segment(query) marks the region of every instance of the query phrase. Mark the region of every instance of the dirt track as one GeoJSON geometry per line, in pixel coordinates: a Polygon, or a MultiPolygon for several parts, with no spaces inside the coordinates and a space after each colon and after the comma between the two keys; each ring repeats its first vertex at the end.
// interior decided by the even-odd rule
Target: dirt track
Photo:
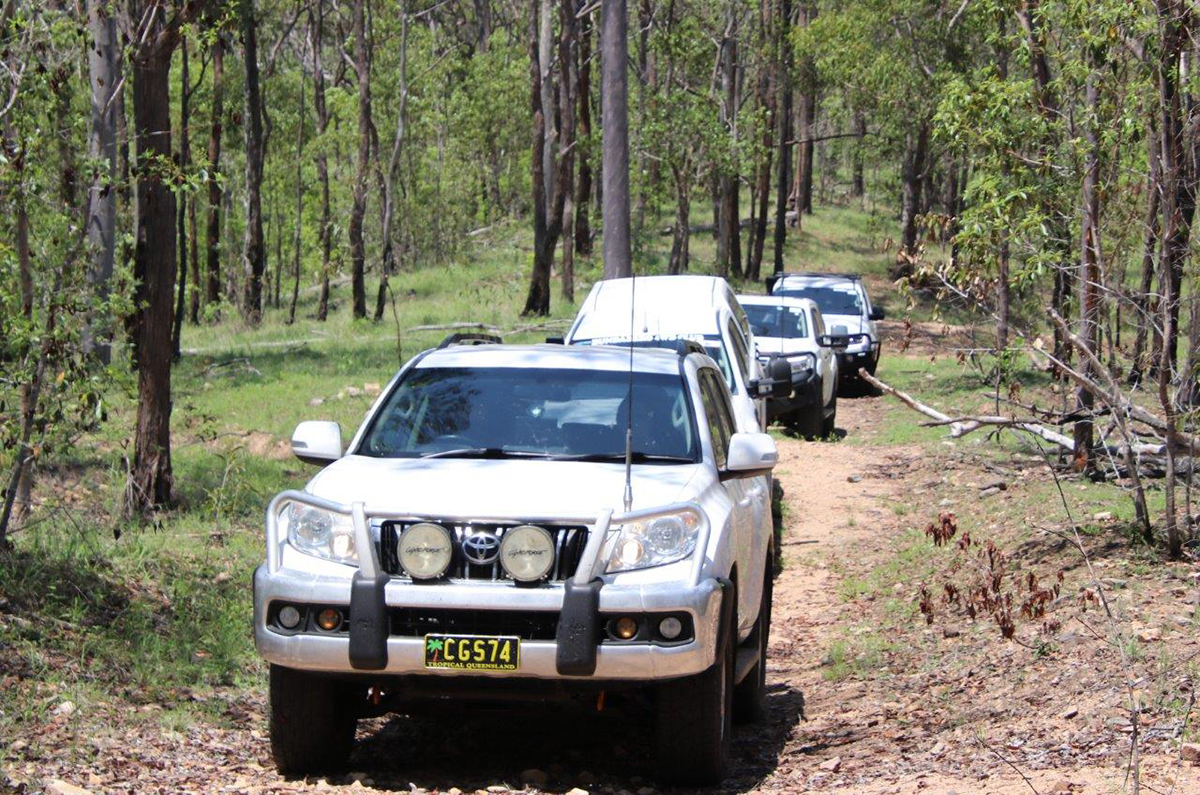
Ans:
{"type": "MultiPolygon", "coordinates": [[[[781,444],[780,476],[787,496],[786,567],[777,584],[768,676],[770,709],[767,721],[736,733],[733,774],[720,792],[956,793],[1105,793],[1122,789],[1120,736],[1099,755],[1072,751],[1065,739],[1069,731],[1002,694],[999,672],[950,681],[937,670],[922,670],[920,650],[880,676],[849,676],[828,682],[823,674],[832,642],[862,632],[870,616],[860,601],[843,599],[838,586],[846,571],[862,572],[893,554],[896,538],[912,525],[890,511],[888,500],[916,490],[933,474],[917,450],[787,440],[781,444]],[[938,697],[945,687],[972,690],[995,701],[1012,700],[962,723],[938,697]],[[972,738],[1020,730],[1044,742],[1049,751],[1026,755],[972,738]]],[[[224,724],[200,723],[168,733],[154,715],[159,705],[141,707],[137,716],[121,705],[111,707],[108,731],[57,719],[46,726],[41,747],[67,747],[72,735],[81,752],[32,758],[7,769],[18,780],[61,779],[96,792],[274,792],[349,791],[504,792],[524,789],[522,777],[547,777],[542,791],[652,795],[645,727],[618,712],[590,720],[547,711],[486,717],[455,714],[363,721],[350,777],[285,782],[270,767],[263,693],[229,690],[203,697],[224,724]]],[[[1180,767],[1162,756],[1147,758],[1145,781],[1161,792],[1200,792],[1195,767],[1180,767]]],[[[851,435],[869,434],[880,418],[881,399],[841,401],[838,427],[851,435]]],[[[1034,665],[1011,647],[985,638],[978,647],[1005,665],[1005,677],[1020,679],[1034,665]]],[[[898,644],[941,643],[940,636],[916,626],[898,644]]],[[[915,584],[896,593],[896,600],[911,599],[915,584]]]]}

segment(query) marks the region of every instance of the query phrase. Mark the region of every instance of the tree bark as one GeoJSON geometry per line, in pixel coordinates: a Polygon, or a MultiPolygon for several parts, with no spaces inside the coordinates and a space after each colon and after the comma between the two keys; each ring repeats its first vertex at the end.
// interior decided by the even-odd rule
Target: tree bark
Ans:
{"type": "Polygon", "coordinates": [[[791,24],[792,11],[791,0],[779,0],[779,7],[776,75],[777,111],[776,119],[778,164],[774,235],[774,273],[784,272],[784,247],[786,240],[786,221],[787,201],[791,183],[791,144],[789,140],[792,124],[792,105],[791,54],[790,39],[787,34],[791,24]]]}
{"type": "Polygon", "coordinates": [[[261,198],[261,189],[263,174],[263,121],[257,50],[257,21],[255,15],[255,0],[241,0],[241,29],[243,40],[245,73],[244,90],[244,140],[246,163],[246,209],[243,254],[243,315],[249,326],[256,326],[261,322],[263,307],[263,278],[266,265],[261,198]]]}
{"type": "MultiPolygon", "coordinates": [[[[177,295],[172,328],[172,358],[176,361],[182,356],[180,348],[183,318],[185,314],[188,273],[187,269],[186,194],[180,193],[181,198],[177,202],[177,236],[179,264],[179,273],[177,281],[177,295]]],[[[189,50],[187,40],[183,39],[180,46],[181,52],[180,66],[181,72],[179,152],[177,161],[180,172],[186,174],[190,165],[190,145],[189,136],[190,114],[190,95],[189,50]]]]}
{"type": "MultiPolygon", "coordinates": [[[[731,275],[739,280],[742,276],[741,249],[740,241],[739,176],[734,168],[728,167],[722,169],[719,177],[717,234],[717,256],[716,273],[722,276],[731,275]]],[[[720,107],[722,123],[728,136],[731,149],[730,163],[736,162],[738,144],[738,129],[737,118],[739,102],[737,73],[738,45],[738,31],[736,11],[732,7],[727,11],[725,36],[721,40],[720,55],[722,102],[720,107]]]]}
{"type": "Polygon", "coordinates": [[[601,38],[603,157],[602,169],[603,247],[604,279],[628,277],[632,274],[631,249],[627,79],[627,13],[625,0],[602,0],[602,33],[601,38]]]}
{"type": "Polygon", "coordinates": [[[298,115],[295,172],[295,218],[293,236],[294,251],[293,256],[293,285],[290,299],[287,325],[295,323],[295,316],[298,299],[301,270],[301,251],[303,220],[303,206],[304,186],[302,165],[305,140],[305,92],[302,84],[300,90],[298,115]]]}
{"type": "Polygon", "coordinates": [[[559,176],[560,185],[558,189],[563,199],[562,218],[562,242],[561,287],[563,299],[568,302],[574,302],[574,262],[574,192],[575,182],[574,165],[577,148],[576,133],[576,102],[575,93],[579,84],[578,67],[578,52],[579,22],[576,16],[575,2],[560,2],[560,46],[561,70],[559,109],[562,128],[562,157],[565,162],[561,164],[559,176]]]}
{"type": "MultiPolygon", "coordinates": [[[[1100,286],[1100,152],[1099,119],[1100,107],[1098,81],[1101,77],[1096,71],[1087,77],[1085,89],[1085,102],[1086,106],[1084,170],[1082,187],[1079,298],[1080,303],[1079,336],[1088,355],[1083,358],[1084,374],[1095,381],[1098,377],[1091,365],[1091,361],[1098,360],[1099,322],[1101,306],[1100,286]]],[[[1076,411],[1080,418],[1074,423],[1073,430],[1075,467],[1078,471],[1091,473],[1095,468],[1093,418],[1094,397],[1090,391],[1079,387],[1076,394],[1076,411]]]]}
{"type": "MultiPolygon", "coordinates": [[[[323,322],[327,319],[330,288],[330,268],[332,233],[329,176],[327,157],[322,147],[318,147],[315,160],[321,194],[321,205],[318,235],[321,254],[320,287],[316,320],[323,322]]],[[[329,119],[325,98],[325,83],[322,59],[322,40],[324,16],[324,0],[315,0],[316,14],[310,8],[308,16],[311,43],[313,52],[314,108],[316,120],[316,136],[321,139],[327,130],[329,119]]]]}
{"type": "Polygon", "coordinates": [[[906,135],[902,169],[901,248],[896,262],[892,269],[892,278],[899,278],[911,275],[914,269],[913,264],[918,252],[918,237],[917,218],[920,213],[924,173],[926,168],[929,128],[927,121],[919,121],[915,130],[910,130],[906,135]]]}
{"type": "MultiPolygon", "coordinates": [[[[813,184],[815,141],[816,133],[815,125],[818,95],[816,64],[806,58],[801,69],[800,81],[799,104],[797,115],[799,148],[797,158],[794,194],[794,203],[796,211],[796,226],[800,227],[802,215],[813,213],[813,184]]],[[[800,23],[805,28],[816,19],[818,12],[815,0],[803,0],[800,9],[800,23]]]]}
{"type": "Polygon", "coordinates": [[[221,301],[222,292],[220,240],[221,236],[221,213],[223,197],[223,189],[220,178],[224,107],[223,109],[224,87],[223,66],[225,45],[219,33],[213,38],[211,58],[212,66],[211,107],[211,122],[208,149],[209,172],[208,176],[206,257],[207,264],[206,299],[207,304],[215,304],[221,301]]]}
{"type": "Polygon", "coordinates": [[[866,121],[865,114],[857,108],[854,112],[854,127],[856,136],[853,153],[852,168],[851,195],[857,198],[862,198],[865,193],[864,168],[864,147],[866,132],[866,121]]]}
{"type": "Polygon", "coordinates": [[[147,511],[170,503],[173,480],[170,446],[172,301],[176,274],[175,196],[156,163],[169,162],[171,156],[170,71],[173,50],[178,38],[178,27],[170,28],[161,7],[154,14],[145,6],[158,0],[134,4],[148,29],[131,56],[137,166],[135,252],[135,271],[142,276],[144,302],[134,321],[138,359],[138,405],[134,441],[134,456],[126,492],[126,507],[131,511],[147,511]]]}
{"type": "Polygon", "coordinates": [[[408,56],[409,24],[406,3],[400,4],[401,26],[399,85],[400,98],[395,133],[390,158],[383,176],[383,187],[381,201],[381,223],[382,253],[381,276],[374,317],[376,323],[382,319],[385,307],[385,301],[390,288],[390,276],[397,268],[393,237],[393,228],[395,216],[395,184],[398,177],[399,164],[404,148],[407,129],[408,83],[408,56]]]}
{"type": "MultiPolygon", "coordinates": [[[[116,232],[116,197],[118,178],[116,119],[117,106],[114,95],[119,77],[117,62],[120,47],[114,15],[109,12],[106,0],[88,0],[88,17],[93,43],[88,49],[89,80],[91,89],[91,118],[88,153],[91,160],[104,163],[90,186],[88,222],[88,235],[94,256],[88,272],[89,286],[95,299],[103,304],[107,301],[114,267],[116,232]]],[[[111,358],[111,326],[107,311],[101,310],[100,314],[90,314],[83,335],[83,349],[107,365],[111,358]]]]}
{"type": "Polygon", "coordinates": [[[349,252],[351,258],[353,317],[359,319],[366,318],[364,222],[367,198],[367,180],[371,150],[371,123],[370,56],[367,45],[365,0],[354,0],[354,32],[356,52],[355,68],[358,82],[358,131],[359,137],[356,174],[353,190],[353,204],[348,226],[349,252]]]}
{"type": "Polygon", "coordinates": [[[1159,152],[1156,122],[1149,125],[1151,133],[1147,138],[1148,154],[1147,199],[1142,250],[1142,265],[1138,292],[1133,301],[1137,314],[1136,322],[1137,328],[1128,381],[1134,385],[1141,383],[1143,378],[1154,374],[1156,354],[1161,348],[1161,340],[1157,338],[1157,325],[1154,319],[1157,315],[1158,305],[1151,294],[1156,266],[1156,258],[1160,237],[1160,186],[1158,174],[1159,152]]]}
{"type": "MultiPolygon", "coordinates": [[[[591,14],[586,14],[580,21],[578,52],[578,135],[580,139],[590,140],[592,128],[591,117],[591,44],[593,28],[591,14]]],[[[592,236],[589,213],[593,177],[590,156],[586,146],[578,150],[578,180],[575,201],[574,242],[575,251],[582,255],[592,254],[592,236]]]]}
{"type": "Polygon", "coordinates": [[[668,274],[677,275],[688,271],[690,232],[689,224],[690,208],[690,164],[685,161],[682,165],[673,165],[672,169],[676,190],[676,214],[671,251],[668,266],[668,274]]]}

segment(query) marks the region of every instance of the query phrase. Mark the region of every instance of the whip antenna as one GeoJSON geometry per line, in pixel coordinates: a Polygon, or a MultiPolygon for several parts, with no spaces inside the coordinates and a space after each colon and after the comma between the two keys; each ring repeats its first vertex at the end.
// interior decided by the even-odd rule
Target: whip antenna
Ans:
{"type": "Polygon", "coordinates": [[[635,308],[635,278],[631,271],[631,299],[629,353],[629,362],[627,399],[628,407],[625,446],[625,470],[624,511],[629,512],[632,506],[632,484],[631,480],[633,411],[633,368],[634,346],[635,308]]]}

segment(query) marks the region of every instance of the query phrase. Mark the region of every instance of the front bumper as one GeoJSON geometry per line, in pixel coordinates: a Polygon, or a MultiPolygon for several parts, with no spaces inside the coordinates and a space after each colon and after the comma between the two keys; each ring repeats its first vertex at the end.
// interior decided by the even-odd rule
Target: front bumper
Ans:
{"type": "Polygon", "coordinates": [[[837,355],[839,366],[839,375],[844,379],[856,377],[859,369],[865,367],[869,368],[877,361],[881,344],[877,341],[872,341],[860,350],[850,351],[839,351],[837,355]]]}
{"type": "Polygon", "coordinates": [[[768,401],[768,416],[769,422],[773,422],[777,419],[788,415],[795,411],[805,409],[822,403],[823,394],[822,377],[812,369],[793,376],[793,387],[791,395],[786,398],[773,398],[768,401]]]}
{"type": "Polygon", "coordinates": [[[547,679],[657,680],[687,676],[707,669],[714,663],[724,585],[720,579],[700,577],[710,529],[704,519],[690,576],[686,581],[636,585],[607,584],[598,577],[605,538],[620,523],[680,509],[676,505],[614,517],[607,513],[589,519],[590,535],[577,571],[569,581],[530,588],[503,582],[414,583],[381,573],[366,528],[366,517],[409,518],[392,513],[367,511],[360,503],[345,510],[355,518],[358,550],[368,550],[355,577],[320,575],[282,567],[276,517],[284,501],[302,501],[327,509],[344,507],[298,492],[284,492],[268,508],[268,560],[256,570],[254,578],[254,632],[256,648],[266,661],[290,668],[333,673],[423,674],[433,676],[484,676],[547,679]],[[394,634],[390,613],[400,607],[414,610],[515,611],[557,616],[558,629],[554,640],[522,640],[519,671],[505,672],[424,668],[424,637],[394,634]],[[600,629],[608,616],[687,613],[694,633],[689,641],[671,644],[602,641],[600,629]],[[282,633],[268,621],[274,601],[345,608],[349,613],[348,633],[282,633]]]}

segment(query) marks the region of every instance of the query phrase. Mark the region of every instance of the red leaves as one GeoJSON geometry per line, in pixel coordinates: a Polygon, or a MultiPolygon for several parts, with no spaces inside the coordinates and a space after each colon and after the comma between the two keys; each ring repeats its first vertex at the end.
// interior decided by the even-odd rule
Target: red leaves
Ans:
{"type": "Polygon", "coordinates": [[[956,515],[951,512],[940,512],[937,524],[930,523],[925,530],[925,534],[931,538],[936,546],[942,546],[948,543],[957,533],[956,515]]]}

